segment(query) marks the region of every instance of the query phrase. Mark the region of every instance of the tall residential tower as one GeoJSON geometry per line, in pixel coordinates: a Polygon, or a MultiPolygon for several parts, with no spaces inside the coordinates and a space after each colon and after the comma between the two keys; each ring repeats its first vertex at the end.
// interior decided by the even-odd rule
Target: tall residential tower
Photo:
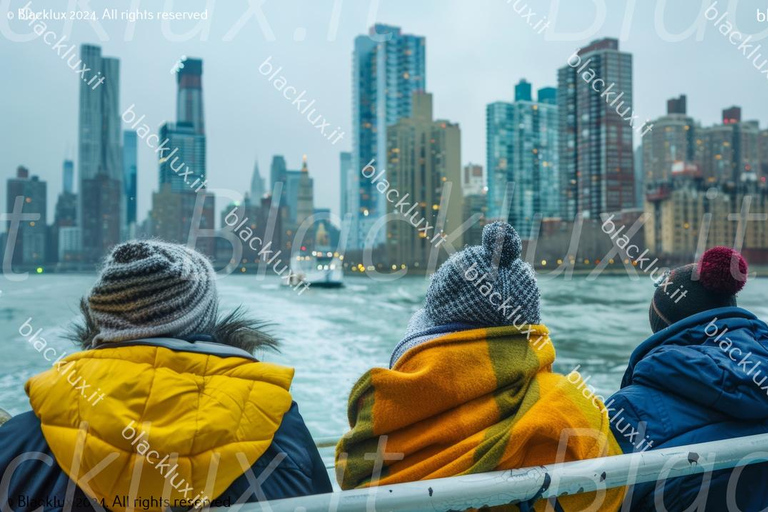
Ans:
{"type": "Polygon", "coordinates": [[[79,142],[78,146],[79,184],[79,196],[78,217],[81,227],[83,261],[94,264],[115,245],[120,242],[122,223],[121,219],[123,194],[122,187],[123,174],[122,167],[122,135],[119,102],[119,59],[102,57],[100,46],[82,45],[80,56],[83,65],[91,69],[92,74],[100,73],[105,78],[104,83],[95,87],[84,81],[80,82],[79,105],[79,142]]]}
{"type": "MultiPolygon", "coordinates": [[[[356,192],[349,202],[352,208],[352,222],[349,248],[356,249],[363,247],[367,235],[378,218],[386,214],[386,201],[371,182],[359,173],[370,161],[378,170],[385,169],[387,158],[387,128],[402,118],[411,116],[413,92],[424,92],[426,85],[426,41],[424,37],[402,34],[399,27],[378,24],[371,27],[369,34],[356,37],[354,46],[352,86],[353,96],[353,156],[352,167],[356,172],[350,173],[354,182],[347,185],[356,192]]],[[[374,245],[384,244],[384,230],[380,230],[374,245]]]]}
{"type": "Polygon", "coordinates": [[[633,99],[632,54],[619,51],[618,39],[606,38],[595,41],[579,50],[580,66],[574,67],[568,64],[558,70],[559,150],[561,213],[566,220],[571,220],[579,213],[586,218],[599,219],[601,213],[618,211],[634,207],[635,201],[634,183],[633,126],[617,112],[616,101],[620,98],[624,116],[632,109],[633,99]],[[599,78],[605,85],[601,90],[593,87],[599,78]]]}
{"type": "MultiPolygon", "coordinates": [[[[158,153],[159,177],[159,191],[153,194],[151,218],[153,235],[172,242],[186,243],[194,235],[192,229],[214,229],[214,196],[206,191],[207,180],[206,139],[204,121],[202,87],[203,60],[191,58],[184,61],[184,67],[177,70],[177,119],[175,123],[165,123],[160,127],[159,138],[165,145],[165,149],[158,153]],[[196,205],[201,207],[200,211],[195,210],[196,205]]],[[[214,240],[206,237],[199,240],[197,248],[208,255],[214,255],[214,240]]]]}
{"type": "MultiPolygon", "coordinates": [[[[418,92],[413,95],[413,111],[411,115],[403,118],[388,129],[387,196],[394,190],[398,192],[397,197],[409,199],[413,203],[406,214],[394,201],[387,202],[388,214],[398,217],[386,223],[386,242],[388,262],[393,270],[409,267],[427,268],[433,249],[443,258],[449,254],[438,246],[442,243],[440,228],[444,233],[453,233],[462,223],[464,198],[461,187],[461,138],[459,125],[448,121],[433,119],[432,94],[418,92]]],[[[451,242],[456,247],[463,247],[463,235],[451,242]]],[[[384,178],[378,178],[378,172],[374,178],[378,187],[382,186],[384,178]]],[[[383,196],[379,189],[374,192],[383,196]]]]}
{"type": "Polygon", "coordinates": [[[497,219],[502,217],[513,225],[523,239],[534,238],[535,219],[559,216],[558,155],[558,117],[557,94],[555,88],[547,87],[539,90],[537,101],[533,101],[530,83],[523,80],[515,87],[515,103],[497,102],[488,105],[486,109],[488,188],[488,218],[497,219]],[[505,196],[508,204],[504,204],[505,196]]]}

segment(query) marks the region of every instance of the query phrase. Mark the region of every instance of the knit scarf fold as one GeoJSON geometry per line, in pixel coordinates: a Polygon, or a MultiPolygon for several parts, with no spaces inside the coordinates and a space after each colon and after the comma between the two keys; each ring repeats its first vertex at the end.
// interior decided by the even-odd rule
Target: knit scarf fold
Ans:
{"type": "MultiPolygon", "coordinates": [[[[374,368],[361,377],[353,388],[349,398],[348,413],[351,429],[339,442],[336,455],[337,478],[343,489],[382,485],[498,470],[519,468],[620,454],[620,449],[609,429],[607,414],[584,397],[577,386],[550,370],[556,354],[544,325],[525,325],[463,331],[445,335],[413,347],[400,357],[392,369],[374,368]],[[558,451],[564,431],[572,433],[563,442],[558,451]]],[[[588,509],[593,500],[600,510],[615,510],[621,503],[624,490],[618,489],[561,498],[560,503],[566,511],[588,509]]]]}

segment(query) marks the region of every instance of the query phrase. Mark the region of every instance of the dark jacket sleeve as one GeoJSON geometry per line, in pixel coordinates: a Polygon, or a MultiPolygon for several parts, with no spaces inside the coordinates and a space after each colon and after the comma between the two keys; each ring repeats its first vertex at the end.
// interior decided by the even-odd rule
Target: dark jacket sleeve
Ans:
{"type": "Polygon", "coordinates": [[[328,473],[312,438],[299,412],[297,404],[294,402],[275,434],[272,445],[268,449],[253,466],[250,471],[237,479],[223,495],[216,500],[224,503],[251,502],[280,499],[333,492],[328,473]]]}
{"type": "Polygon", "coordinates": [[[38,510],[41,506],[44,511],[59,511],[63,510],[84,511],[94,510],[87,497],[67,476],[60,468],[43,435],[39,419],[31,411],[14,417],[0,428],[0,482],[5,482],[7,477],[9,486],[0,488],[0,510],[27,511],[38,510]],[[72,496],[67,499],[67,491],[70,484],[72,488],[72,496]]]}

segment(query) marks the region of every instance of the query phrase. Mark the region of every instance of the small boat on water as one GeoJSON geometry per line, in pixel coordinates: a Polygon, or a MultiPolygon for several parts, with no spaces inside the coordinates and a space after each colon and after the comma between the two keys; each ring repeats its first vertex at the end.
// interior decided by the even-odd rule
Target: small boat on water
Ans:
{"type": "Polygon", "coordinates": [[[326,248],[320,248],[306,255],[300,255],[291,260],[291,273],[284,278],[284,285],[295,286],[302,283],[308,283],[311,287],[326,288],[336,288],[343,287],[343,269],[342,256],[326,248]]]}
{"type": "Polygon", "coordinates": [[[307,282],[311,287],[326,288],[338,288],[343,287],[343,262],[344,256],[332,249],[328,233],[321,223],[314,237],[314,248],[311,252],[303,251],[297,256],[292,257],[289,274],[283,278],[283,284],[294,287],[307,282]]]}

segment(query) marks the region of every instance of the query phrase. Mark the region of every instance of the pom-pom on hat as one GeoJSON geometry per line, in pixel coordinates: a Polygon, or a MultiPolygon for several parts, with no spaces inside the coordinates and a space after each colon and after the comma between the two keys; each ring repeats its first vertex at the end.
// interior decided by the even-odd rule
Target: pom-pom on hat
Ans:
{"type": "Polygon", "coordinates": [[[700,261],[698,267],[699,278],[704,288],[714,293],[733,295],[741,291],[746,283],[746,278],[748,266],[742,255],[732,249],[725,247],[715,247],[705,252],[700,261]]]}
{"type": "Polygon", "coordinates": [[[697,264],[691,264],[676,268],[663,276],[657,282],[657,286],[649,312],[651,327],[656,332],[692,315],[711,309],[736,306],[736,294],[743,289],[747,279],[748,265],[742,255],[729,247],[715,247],[706,251],[697,264]]]}
{"type": "Polygon", "coordinates": [[[540,324],[540,296],[533,269],[530,265],[520,259],[522,244],[520,237],[510,224],[503,222],[495,222],[485,226],[482,233],[482,245],[469,247],[451,256],[433,276],[427,292],[424,313],[427,321],[433,325],[464,324],[482,327],[492,327],[509,325],[540,324]]]}

